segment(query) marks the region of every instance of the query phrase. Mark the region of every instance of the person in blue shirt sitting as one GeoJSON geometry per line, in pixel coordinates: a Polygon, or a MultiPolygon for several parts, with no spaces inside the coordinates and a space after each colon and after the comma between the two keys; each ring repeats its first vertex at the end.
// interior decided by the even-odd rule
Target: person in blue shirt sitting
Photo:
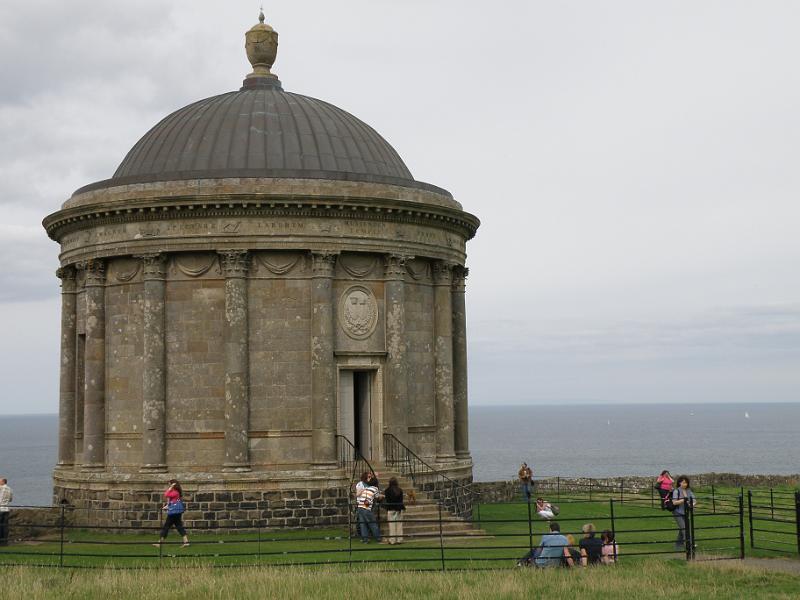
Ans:
{"type": "Polygon", "coordinates": [[[560,531],[560,525],[554,521],[549,522],[550,533],[543,535],[535,560],[536,567],[553,567],[565,565],[570,566],[574,566],[574,562],[569,550],[569,543],[567,539],[560,531]]]}

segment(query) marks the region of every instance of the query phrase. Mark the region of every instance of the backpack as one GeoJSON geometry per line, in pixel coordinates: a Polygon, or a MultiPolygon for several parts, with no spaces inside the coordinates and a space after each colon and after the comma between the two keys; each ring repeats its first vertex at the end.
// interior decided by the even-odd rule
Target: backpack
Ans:
{"type": "Polygon", "coordinates": [[[678,506],[674,503],[673,494],[671,493],[664,496],[662,506],[662,508],[670,512],[675,511],[678,506]]]}

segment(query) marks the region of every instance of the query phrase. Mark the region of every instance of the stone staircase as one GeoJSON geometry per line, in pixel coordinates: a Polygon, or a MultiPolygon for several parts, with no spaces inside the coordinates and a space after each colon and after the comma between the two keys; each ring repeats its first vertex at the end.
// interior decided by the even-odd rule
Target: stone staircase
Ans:
{"type": "MultiPolygon", "coordinates": [[[[439,521],[440,513],[437,502],[427,493],[416,489],[411,478],[390,469],[384,468],[378,468],[381,489],[385,489],[391,477],[396,477],[400,486],[404,492],[406,510],[403,516],[403,532],[404,542],[438,541],[440,534],[440,525],[439,521]],[[412,504],[408,500],[410,490],[414,491],[416,502],[412,504]]],[[[472,522],[454,515],[442,507],[441,514],[441,534],[449,541],[479,537],[488,537],[485,531],[474,526],[472,522]]],[[[381,531],[384,536],[388,535],[388,524],[386,520],[386,511],[381,509],[380,514],[381,531]]]]}

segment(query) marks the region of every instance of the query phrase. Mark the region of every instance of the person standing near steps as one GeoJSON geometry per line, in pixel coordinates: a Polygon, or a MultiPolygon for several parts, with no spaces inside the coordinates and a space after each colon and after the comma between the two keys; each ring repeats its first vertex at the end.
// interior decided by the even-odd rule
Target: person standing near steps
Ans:
{"type": "Polygon", "coordinates": [[[182,547],[185,548],[189,546],[189,541],[187,533],[182,522],[182,515],[185,511],[185,506],[183,498],[182,489],[179,483],[176,479],[171,479],[168,487],[164,494],[166,502],[162,509],[167,511],[167,516],[161,529],[159,542],[152,546],[160,547],[167,537],[171,527],[174,526],[183,539],[183,543],[182,547]]]}
{"type": "Polygon", "coordinates": [[[384,495],[384,507],[387,511],[387,518],[389,529],[388,544],[402,544],[403,538],[402,511],[406,510],[403,500],[403,491],[400,487],[396,478],[392,477],[389,481],[389,485],[386,489],[384,495]]]}

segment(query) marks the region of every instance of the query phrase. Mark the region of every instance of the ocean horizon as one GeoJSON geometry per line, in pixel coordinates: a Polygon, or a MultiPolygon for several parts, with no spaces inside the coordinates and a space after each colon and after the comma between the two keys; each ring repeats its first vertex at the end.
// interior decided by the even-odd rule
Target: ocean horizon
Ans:
{"type": "MultiPolygon", "coordinates": [[[[526,460],[537,476],[600,477],[655,475],[667,467],[673,474],[722,473],[793,475],[800,472],[800,403],[765,403],[575,404],[556,405],[470,406],[470,444],[476,481],[513,480],[520,463],[526,460]]],[[[52,471],[57,458],[58,415],[7,415],[0,419],[0,476],[6,476],[14,492],[16,505],[49,505],[52,500],[52,471]]]]}

